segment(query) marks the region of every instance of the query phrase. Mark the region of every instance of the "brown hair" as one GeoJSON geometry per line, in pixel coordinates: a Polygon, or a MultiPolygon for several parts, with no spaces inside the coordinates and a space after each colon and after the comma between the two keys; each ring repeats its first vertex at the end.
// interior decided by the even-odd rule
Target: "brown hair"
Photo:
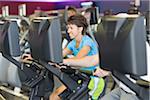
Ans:
{"type": "Polygon", "coordinates": [[[77,13],[77,11],[75,7],[74,6],[70,6],[66,9],[69,11],[73,11],[77,13]]]}
{"type": "Polygon", "coordinates": [[[67,24],[73,24],[79,27],[83,27],[82,35],[83,34],[85,34],[87,29],[88,25],[86,18],[83,16],[78,14],[73,16],[72,16],[68,18],[67,24]]]}

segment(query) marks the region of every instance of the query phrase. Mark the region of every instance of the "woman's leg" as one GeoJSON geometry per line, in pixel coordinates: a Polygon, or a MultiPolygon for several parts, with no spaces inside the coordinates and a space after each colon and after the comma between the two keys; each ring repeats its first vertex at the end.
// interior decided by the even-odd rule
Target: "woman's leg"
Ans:
{"type": "Polygon", "coordinates": [[[66,89],[65,85],[62,85],[58,88],[50,95],[49,100],[61,100],[60,96],[59,98],[59,94],[60,94],[66,89]]]}

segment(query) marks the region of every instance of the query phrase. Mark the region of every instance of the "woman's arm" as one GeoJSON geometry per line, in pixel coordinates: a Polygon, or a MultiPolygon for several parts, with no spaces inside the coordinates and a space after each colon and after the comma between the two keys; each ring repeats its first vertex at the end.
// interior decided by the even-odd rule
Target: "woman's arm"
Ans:
{"type": "Polygon", "coordinates": [[[72,51],[67,48],[63,49],[63,57],[67,56],[68,54],[72,54],[72,51]]]}
{"type": "Polygon", "coordinates": [[[65,64],[67,64],[71,66],[76,66],[80,68],[81,67],[88,67],[97,65],[99,62],[99,58],[98,54],[91,56],[87,56],[79,58],[74,58],[64,59],[63,62],[65,64]]]}
{"type": "Polygon", "coordinates": [[[88,58],[85,59],[84,56],[85,58],[90,50],[90,47],[88,46],[84,46],[79,52],[76,56],[71,58],[66,59],[65,58],[63,62],[66,64],[68,64],[77,68],[80,68],[84,66],[85,68],[84,63],[86,63],[86,59],[90,59],[88,58]]]}

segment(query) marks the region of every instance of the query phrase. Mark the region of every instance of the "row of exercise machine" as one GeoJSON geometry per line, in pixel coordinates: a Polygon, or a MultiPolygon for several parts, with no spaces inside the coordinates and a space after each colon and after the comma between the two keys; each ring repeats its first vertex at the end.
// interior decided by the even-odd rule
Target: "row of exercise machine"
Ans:
{"type": "Polygon", "coordinates": [[[71,69],[69,66],[62,64],[62,60],[61,35],[59,19],[57,18],[53,18],[55,19],[45,19],[47,20],[39,19],[34,19],[31,24],[31,29],[29,32],[29,39],[31,50],[31,54],[34,59],[31,63],[27,62],[23,63],[16,61],[13,57],[19,56],[20,55],[19,36],[19,31],[18,30],[16,21],[11,21],[9,20],[4,22],[2,26],[1,37],[1,51],[3,56],[18,67],[18,70],[21,83],[21,88],[26,91],[29,91],[29,99],[32,100],[39,100],[44,97],[45,94],[50,91],[52,92],[54,86],[53,79],[53,74],[57,76],[60,80],[63,83],[68,87],[66,96],[63,98],[66,100],[66,99],[70,100],[74,100],[82,98],[83,100],[88,97],[88,90],[87,86],[88,84],[89,78],[87,75],[76,70],[71,69]],[[78,80],[82,80],[82,84],[78,84],[78,80]],[[65,69],[61,67],[62,66],[66,66],[66,68],[65,69]],[[56,67],[60,65],[60,69],[56,67]]]}
{"type": "MultiPolygon", "coordinates": [[[[81,72],[80,71],[62,63],[63,58],[62,55],[62,34],[61,34],[59,18],[39,18],[39,17],[32,20],[30,27],[29,34],[29,41],[31,53],[33,60],[28,62],[22,62],[18,61],[14,58],[21,55],[19,43],[19,33],[16,21],[12,20],[5,20],[1,21],[0,26],[1,27],[0,32],[0,51],[3,57],[10,61],[12,63],[17,66],[20,83],[19,85],[24,91],[28,91],[29,99],[32,100],[39,100],[44,97],[45,94],[50,91],[53,91],[54,84],[53,79],[53,75],[59,78],[59,79],[67,88],[62,99],[67,100],[88,100],[89,97],[88,92],[88,83],[90,79],[89,74],[81,72]],[[79,85],[78,80],[82,81],[79,85]]],[[[100,62],[100,66],[105,69],[110,70],[114,76],[128,86],[132,90],[135,92],[138,97],[144,100],[148,100],[149,87],[144,85],[134,83],[127,78],[124,74],[129,74],[135,78],[133,79],[139,80],[139,77],[147,74],[146,55],[146,48],[145,44],[146,40],[146,33],[144,23],[144,17],[140,16],[136,17],[121,18],[112,16],[106,18],[105,16],[102,20],[98,25],[97,31],[94,35],[97,42],[100,48],[99,51],[99,55],[101,60],[100,62]]]]}

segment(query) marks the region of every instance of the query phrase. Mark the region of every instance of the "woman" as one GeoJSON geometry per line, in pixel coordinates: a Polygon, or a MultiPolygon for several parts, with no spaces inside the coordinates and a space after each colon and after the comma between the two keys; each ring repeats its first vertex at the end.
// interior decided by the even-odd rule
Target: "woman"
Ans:
{"type": "MultiPolygon", "coordinates": [[[[85,17],[81,15],[76,15],[69,17],[67,23],[68,30],[66,31],[68,32],[71,39],[73,39],[63,51],[63,57],[67,57],[66,56],[71,54],[74,56],[72,57],[67,60],[72,59],[73,61],[87,56],[90,56],[98,54],[97,47],[97,46],[93,40],[87,35],[86,36],[86,32],[88,25],[85,17]]],[[[62,86],[61,86],[52,93],[50,97],[50,100],[59,100],[61,99],[58,95],[63,92],[66,88],[63,84],[62,86]]],[[[81,67],[77,67],[81,69],[79,70],[88,71],[94,71],[96,68],[96,66],[90,66],[92,67],[86,66],[82,66],[82,69],[81,67]]],[[[64,61],[65,63],[65,58],[64,61]]],[[[90,63],[89,61],[88,63],[90,63]]]]}

